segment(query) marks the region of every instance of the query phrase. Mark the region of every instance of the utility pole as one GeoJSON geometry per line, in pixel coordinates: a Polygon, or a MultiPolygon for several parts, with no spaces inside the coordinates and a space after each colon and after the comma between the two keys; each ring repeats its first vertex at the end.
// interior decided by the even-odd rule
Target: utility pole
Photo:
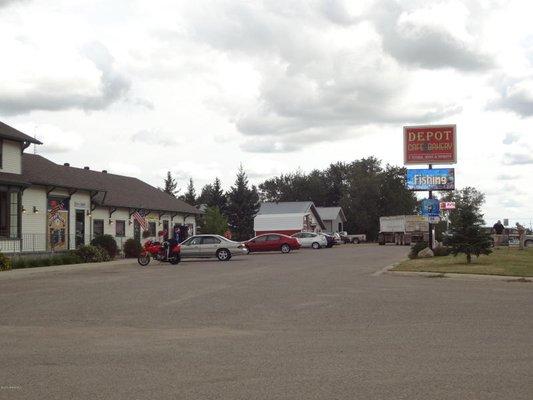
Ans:
{"type": "MultiPolygon", "coordinates": [[[[433,250],[433,229],[432,225],[429,221],[430,217],[428,217],[428,226],[429,230],[428,234],[429,238],[429,242],[428,244],[430,249],[433,250]]],[[[433,193],[430,189],[428,198],[431,199],[433,199],[433,193]]],[[[431,164],[429,164],[429,169],[431,170],[433,169],[433,165],[431,164]]]]}

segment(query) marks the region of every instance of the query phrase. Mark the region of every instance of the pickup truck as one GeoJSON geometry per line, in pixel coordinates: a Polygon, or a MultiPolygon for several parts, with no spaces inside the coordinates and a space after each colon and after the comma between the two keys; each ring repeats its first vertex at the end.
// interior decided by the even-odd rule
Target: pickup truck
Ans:
{"type": "Polygon", "coordinates": [[[366,235],[364,234],[349,234],[345,231],[341,232],[340,231],[340,236],[343,243],[348,244],[346,243],[351,243],[358,244],[362,242],[366,242],[366,235]]]}

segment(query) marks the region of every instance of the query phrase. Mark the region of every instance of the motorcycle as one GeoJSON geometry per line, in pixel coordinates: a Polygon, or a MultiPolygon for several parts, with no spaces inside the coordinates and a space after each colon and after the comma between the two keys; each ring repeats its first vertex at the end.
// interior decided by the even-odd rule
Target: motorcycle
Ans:
{"type": "Polygon", "coordinates": [[[181,249],[180,245],[177,243],[172,244],[167,241],[162,243],[149,240],[144,244],[143,250],[140,254],[138,258],[138,263],[142,266],[147,266],[150,262],[151,258],[161,262],[169,262],[173,265],[177,264],[181,261],[181,257],[180,253],[181,249]]]}

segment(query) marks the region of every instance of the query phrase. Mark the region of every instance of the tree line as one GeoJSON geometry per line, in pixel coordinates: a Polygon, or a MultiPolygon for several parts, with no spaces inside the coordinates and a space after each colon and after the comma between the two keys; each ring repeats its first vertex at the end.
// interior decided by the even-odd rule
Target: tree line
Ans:
{"type": "Polygon", "coordinates": [[[165,181],[164,191],[196,206],[204,204],[209,208],[203,221],[199,221],[201,225],[214,219],[219,221],[217,227],[224,224],[225,218],[235,240],[245,240],[253,235],[253,219],[258,211],[260,201],[312,201],[317,207],[341,206],[347,218],[346,229],[353,233],[365,233],[370,240],[376,239],[379,229],[379,216],[411,214],[416,210],[417,200],[413,192],[407,190],[405,184],[406,168],[389,165],[382,166],[382,162],[373,156],[350,162],[337,162],[322,170],[316,169],[308,173],[299,171],[280,175],[263,181],[258,187],[249,184],[248,178],[243,168],[239,169],[233,186],[226,192],[222,189],[220,180],[216,178],[213,183],[205,185],[197,197],[192,177],[184,194],[179,195],[176,182],[169,172],[165,181]]]}

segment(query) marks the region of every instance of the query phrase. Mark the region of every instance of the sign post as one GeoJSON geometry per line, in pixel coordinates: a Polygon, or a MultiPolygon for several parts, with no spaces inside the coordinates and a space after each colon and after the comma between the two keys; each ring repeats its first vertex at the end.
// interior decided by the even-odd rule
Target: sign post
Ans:
{"type": "MultiPolygon", "coordinates": [[[[423,164],[428,164],[429,170],[419,173],[426,175],[417,180],[415,176],[411,187],[409,187],[409,180],[407,178],[409,190],[428,190],[428,196],[429,204],[432,204],[433,196],[433,190],[455,190],[455,175],[453,169],[449,169],[447,173],[443,176],[435,176],[438,174],[433,173],[433,164],[455,164],[457,161],[457,148],[456,125],[428,125],[424,126],[406,126],[403,128],[404,140],[404,165],[423,164]]],[[[429,246],[433,251],[433,243],[434,233],[433,222],[437,219],[427,210],[424,211],[428,217],[429,225],[429,246]]],[[[440,208],[440,204],[436,203],[437,212],[440,208]]]]}

